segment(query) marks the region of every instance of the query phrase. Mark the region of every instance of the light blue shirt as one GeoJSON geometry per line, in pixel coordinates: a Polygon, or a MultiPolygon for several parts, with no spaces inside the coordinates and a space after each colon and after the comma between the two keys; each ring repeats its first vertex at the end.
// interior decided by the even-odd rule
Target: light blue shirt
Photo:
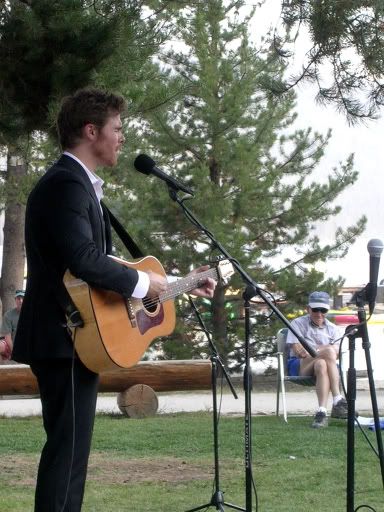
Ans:
{"type": "MultiPolygon", "coordinates": [[[[336,325],[325,319],[323,325],[320,327],[312,322],[309,315],[305,315],[294,319],[291,323],[292,326],[303,339],[312,347],[316,350],[321,346],[325,346],[337,340],[340,336],[340,332],[336,325]]],[[[289,329],[288,331],[286,343],[291,344],[299,343],[299,341],[289,329]]],[[[290,352],[290,357],[294,357],[295,355],[291,349],[290,352]]]]}

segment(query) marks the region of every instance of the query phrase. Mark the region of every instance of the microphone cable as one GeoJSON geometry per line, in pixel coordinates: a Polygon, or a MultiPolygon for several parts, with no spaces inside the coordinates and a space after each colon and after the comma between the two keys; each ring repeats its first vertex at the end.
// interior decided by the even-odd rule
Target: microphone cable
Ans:
{"type": "MultiPolygon", "coordinates": [[[[64,502],[60,512],[64,512],[67,502],[70,484],[71,477],[73,466],[75,446],[76,426],[76,419],[75,396],[74,374],[75,352],[75,344],[77,329],[74,325],[72,335],[73,347],[71,361],[71,370],[70,374],[71,390],[71,399],[72,421],[72,441],[70,462],[68,475],[65,494],[64,498],[64,502]]],[[[70,328],[69,324],[67,327],[70,328]]]]}

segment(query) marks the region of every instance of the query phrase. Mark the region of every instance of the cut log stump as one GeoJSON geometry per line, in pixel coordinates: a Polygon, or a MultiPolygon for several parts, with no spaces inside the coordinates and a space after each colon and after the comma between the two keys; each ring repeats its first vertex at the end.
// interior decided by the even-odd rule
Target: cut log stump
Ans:
{"type": "Polygon", "coordinates": [[[117,403],[119,408],[122,413],[130,418],[143,418],[155,415],[158,409],[158,399],[156,393],[151,387],[144,384],[137,384],[118,394],[117,399],[117,403]]]}

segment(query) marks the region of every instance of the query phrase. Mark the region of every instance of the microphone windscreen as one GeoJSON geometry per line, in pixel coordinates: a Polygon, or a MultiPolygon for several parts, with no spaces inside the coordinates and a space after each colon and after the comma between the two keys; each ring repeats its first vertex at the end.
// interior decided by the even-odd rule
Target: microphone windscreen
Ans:
{"type": "Polygon", "coordinates": [[[136,170],[147,175],[151,173],[156,164],[154,160],[147,155],[145,154],[139,154],[134,161],[134,166],[136,170]]]}
{"type": "Polygon", "coordinates": [[[383,243],[381,240],[377,239],[371,239],[368,243],[367,248],[370,255],[371,256],[376,257],[380,257],[381,254],[383,250],[383,243]]]}

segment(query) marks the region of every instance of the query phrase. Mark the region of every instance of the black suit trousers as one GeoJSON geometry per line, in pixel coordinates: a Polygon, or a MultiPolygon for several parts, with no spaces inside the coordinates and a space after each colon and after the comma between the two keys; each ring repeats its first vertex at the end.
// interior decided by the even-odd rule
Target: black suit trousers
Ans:
{"type": "Polygon", "coordinates": [[[38,381],[42,406],[44,428],[47,436],[46,442],[42,451],[38,472],[35,497],[35,512],[80,512],[82,504],[95,415],[98,386],[98,375],[87,369],[76,356],[72,359],[56,359],[44,360],[31,363],[31,368],[38,381]]]}

